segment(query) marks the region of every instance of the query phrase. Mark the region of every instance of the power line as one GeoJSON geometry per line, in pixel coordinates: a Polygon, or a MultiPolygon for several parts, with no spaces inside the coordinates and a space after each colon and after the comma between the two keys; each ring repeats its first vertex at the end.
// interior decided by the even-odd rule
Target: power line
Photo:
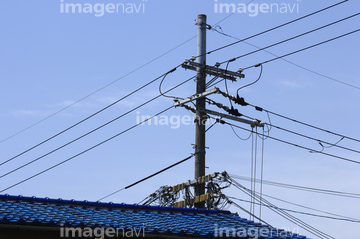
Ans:
{"type": "MultiPolygon", "coordinates": [[[[334,238],[329,235],[315,228],[301,220],[290,214],[280,209],[273,204],[268,201],[269,200],[263,199],[261,200],[268,205],[272,206],[274,207],[269,207],[269,209],[288,220],[293,223],[299,226],[305,230],[319,237],[320,238],[334,238]]],[[[236,181],[232,178],[227,175],[227,180],[233,185],[240,190],[246,194],[250,196],[253,194],[259,202],[259,197],[256,192],[253,192],[236,181]]]]}
{"type": "Polygon", "coordinates": [[[256,83],[261,79],[263,71],[263,65],[261,65],[263,64],[259,65],[256,67],[261,66],[261,71],[260,69],[259,77],[255,81],[248,84],[244,86],[238,88],[237,91],[237,95],[239,91],[239,90],[247,87],[252,85],[256,83]]]}
{"type": "Polygon", "coordinates": [[[360,29],[359,29],[352,31],[342,35],[335,37],[319,43],[309,46],[293,52],[277,57],[274,58],[257,64],[247,67],[246,67],[242,70],[246,70],[250,68],[255,67],[260,64],[264,64],[269,63],[276,60],[301,52],[312,48],[329,42],[333,41],[338,39],[355,33],[360,31],[360,29]]]}
{"type": "MultiPolygon", "coordinates": [[[[330,145],[328,148],[331,147],[335,147],[357,153],[360,153],[360,151],[339,145],[338,144],[345,136],[342,137],[338,142],[334,144],[323,140],[314,138],[297,132],[293,131],[274,125],[270,123],[263,123],[266,125],[270,126],[271,128],[273,127],[286,132],[312,140],[318,142],[323,148],[321,151],[310,151],[313,152],[323,152],[324,148],[326,148],[322,143],[330,145]]],[[[211,105],[212,104],[213,104],[222,109],[223,109],[229,113],[230,113],[230,111],[229,107],[223,105],[215,102],[216,101],[209,100],[211,105]]],[[[226,97],[238,103],[239,103],[239,100],[225,92],[220,91],[221,94],[226,97]]],[[[249,119],[253,121],[254,117],[250,117],[243,114],[240,114],[241,116],[249,119]]],[[[234,130],[232,125],[230,125],[237,137],[241,139],[236,133],[234,130]]],[[[244,100],[242,105],[247,104],[244,100]]],[[[232,109],[234,109],[233,106],[232,109]]],[[[253,132],[253,131],[254,130],[250,131],[253,132]]],[[[256,134],[260,135],[257,133],[256,133],[256,134]]]]}
{"type": "MultiPolygon", "coordinates": [[[[83,97],[69,105],[53,113],[39,121],[21,130],[16,133],[9,136],[1,140],[0,143],[2,143],[18,135],[35,126],[67,109],[80,102],[113,84],[122,79],[132,74],[148,65],[164,56],[182,46],[189,42],[197,37],[196,35],[195,35],[182,43],[174,47],[162,54],[156,57],[144,64],[131,71],[117,79],[100,88],[89,94],[83,97]]],[[[235,13],[232,13],[216,23],[214,24],[218,24],[222,22],[233,15],[235,13]]],[[[248,4],[254,1],[255,0],[251,0],[251,1],[246,4],[248,4]]]]}
{"type": "MultiPolygon", "coordinates": [[[[130,113],[151,102],[160,97],[162,96],[160,95],[157,96],[136,107],[119,116],[96,128],[92,130],[65,144],[31,161],[23,165],[0,176],[0,178],[4,177],[12,173],[41,159],[65,147],[75,142],[84,137],[89,135],[94,132],[120,119],[130,113]]],[[[179,84],[165,92],[166,93],[182,85],[195,78],[197,76],[194,76],[179,84]]]]}
{"type": "Polygon", "coordinates": [[[0,165],[1,166],[9,162],[26,153],[53,139],[71,129],[77,126],[91,118],[111,107],[123,100],[127,98],[137,92],[153,83],[162,77],[167,75],[170,73],[174,72],[181,64],[180,64],[173,69],[166,73],[162,75],[147,83],[135,90],[121,98],[112,103],[98,111],[94,113],[82,120],[65,129],[58,133],[41,142],[30,148],[22,152],[3,162],[0,165]]]}
{"type": "MultiPolygon", "coordinates": [[[[267,124],[270,126],[286,132],[291,133],[295,135],[297,135],[311,140],[316,141],[324,148],[321,143],[325,143],[326,144],[331,145],[331,147],[337,147],[346,150],[351,151],[356,153],[360,153],[360,151],[345,147],[337,144],[338,143],[333,144],[323,140],[318,139],[302,134],[286,129],[283,128],[272,124],[267,124]]],[[[342,140],[344,138],[343,136],[342,140]]],[[[341,141],[340,139],[339,142],[341,141]]]]}
{"type": "Polygon", "coordinates": [[[171,49],[160,55],[151,60],[144,64],[129,72],[117,79],[98,89],[67,106],[53,113],[39,121],[27,127],[8,137],[1,140],[0,143],[2,143],[12,138],[29,129],[56,115],[65,110],[93,95],[102,90],[106,88],[124,78],[134,73],[148,65],[164,56],[180,47],[184,45],[190,41],[196,38],[196,36],[193,36],[187,40],[171,49]]]}
{"type": "Polygon", "coordinates": [[[85,153],[109,141],[123,134],[140,125],[157,116],[169,110],[175,106],[171,106],[163,110],[156,114],[146,119],[119,133],[95,145],[71,157],[61,162],[42,171],[25,179],[6,188],[0,191],[0,193],[1,193],[16,186],[21,184],[44,173],[61,165],[85,153]]]}
{"type": "Polygon", "coordinates": [[[233,61],[246,56],[251,55],[258,52],[284,43],[295,39],[306,35],[317,31],[325,28],[336,24],[354,17],[360,15],[360,13],[357,13],[355,14],[342,19],[336,21],[322,26],[306,32],[295,36],[281,41],[267,46],[251,52],[244,54],[240,56],[235,57],[230,60],[222,62],[219,64],[223,64],[230,61],[233,61]]]}
{"type": "MultiPolygon", "coordinates": [[[[357,161],[343,157],[327,153],[313,149],[303,146],[293,143],[283,140],[270,136],[268,136],[266,137],[277,141],[280,142],[290,145],[310,151],[317,153],[318,153],[335,158],[350,162],[358,164],[360,164],[360,162],[358,161],[357,161]]],[[[251,130],[235,125],[231,123],[229,123],[225,121],[222,121],[225,123],[232,126],[246,131],[251,132],[251,130]]],[[[257,132],[256,134],[258,134],[257,132]]]]}
{"type": "MultiPolygon", "coordinates": [[[[360,220],[353,220],[345,218],[332,217],[321,215],[309,213],[308,212],[296,211],[294,210],[277,207],[272,206],[260,203],[253,203],[260,206],[264,206],[270,208],[270,207],[272,208],[279,209],[285,211],[301,214],[311,216],[318,217],[335,220],[346,221],[351,222],[360,223],[360,220]]],[[[251,202],[247,200],[241,199],[234,197],[228,196],[228,198],[233,199],[244,202],[251,203],[251,202]]]]}
{"type": "MultiPolygon", "coordinates": [[[[302,122],[298,120],[285,116],[274,112],[263,108],[258,106],[256,106],[250,103],[246,102],[244,98],[240,98],[237,100],[241,100],[241,101],[240,105],[245,106],[250,105],[248,106],[252,106],[256,110],[261,112],[264,111],[267,113],[272,114],[279,117],[301,124],[305,126],[313,128],[324,132],[338,136],[344,138],[348,139],[353,141],[360,142],[360,140],[358,139],[347,136],[324,129],[307,123],[302,122]]],[[[226,95],[226,92],[221,92],[224,97],[231,97],[228,95],[226,95]]]]}
{"type": "Polygon", "coordinates": [[[359,219],[354,218],[345,216],[332,213],[320,210],[305,206],[294,203],[281,199],[268,195],[264,194],[265,197],[268,197],[273,199],[279,201],[292,205],[303,208],[319,212],[326,214],[335,216],[344,218],[355,221],[360,221],[359,219]]]}
{"type": "MultiPolygon", "coordinates": [[[[272,226],[268,223],[260,218],[256,216],[251,212],[245,209],[238,204],[228,199],[229,203],[234,205],[240,209],[247,213],[254,218],[255,218],[261,222],[262,222],[267,225],[271,227],[274,227],[272,226]]],[[[225,198],[233,198],[231,197],[225,196],[227,197],[225,198]]]]}
{"type": "MultiPolygon", "coordinates": [[[[348,1],[349,0],[345,0],[343,1],[330,6],[324,8],[314,12],[301,17],[283,24],[277,26],[264,31],[251,36],[237,41],[208,52],[205,54],[210,54],[212,53],[223,49],[239,43],[250,39],[258,36],[269,32],[274,30],[285,26],[298,21],[306,18],[319,13],[323,11],[327,10],[344,3],[348,1]]],[[[201,56],[196,56],[199,57],[201,56]]]]}
{"type": "MultiPolygon", "coordinates": [[[[332,143],[319,139],[311,137],[307,135],[302,134],[294,131],[283,128],[279,126],[275,125],[271,123],[263,123],[271,127],[287,132],[298,136],[312,140],[318,142],[323,148],[335,147],[353,152],[358,153],[360,153],[360,151],[346,147],[337,144],[345,138],[345,136],[344,136],[336,143],[332,143]],[[331,146],[324,146],[322,143],[329,145],[331,146]]],[[[255,119],[252,117],[250,117],[242,114],[243,117],[250,119],[255,119]]]]}
{"type": "MultiPolygon", "coordinates": [[[[321,189],[317,188],[294,185],[276,182],[265,180],[263,180],[263,184],[285,188],[287,188],[304,191],[319,193],[330,195],[340,196],[345,197],[360,199],[360,194],[344,192],[326,189],[321,189]]],[[[248,177],[240,176],[238,175],[230,174],[230,176],[238,179],[247,181],[251,181],[252,180],[248,177]]],[[[260,183],[260,180],[256,180],[257,183],[260,183]]]]}
{"type": "Polygon", "coordinates": [[[182,163],[188,160],[194,156],[196,154],[193,154],[188,157],[182,160],[167,167],[159,171],[136,182],[127,186],[112,193],[99,199],[98,201],[100,201],[113,195],[121,191],[132,187],[140,183],[165,171],[182,163]]]}
{"type": "MultiPolygon", "coordinates": [[[[280,59],[301,69],[305,70],[312,73],[322,77],[333,81],[350,87],[360,90],[360,87],[356,86],[351,84],[334,78],[323,74],[310,69],[295,63],[284,58],[282,58],[280,59]]],[[[249,45],[258,49],[260,49],[261,48],[257,46],[248,42],[243,42],[248,45],[249,45]]],[[[262,50],[265,52],[276,57],[278,57],[279,56],[267,50],[262,50]]],[[[234,38],[238,39],[235,37],[234,37],[234,38]]]]}

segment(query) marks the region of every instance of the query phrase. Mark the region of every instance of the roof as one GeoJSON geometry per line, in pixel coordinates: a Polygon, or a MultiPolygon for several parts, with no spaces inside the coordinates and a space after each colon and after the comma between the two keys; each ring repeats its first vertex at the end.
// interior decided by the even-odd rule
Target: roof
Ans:
{"type": "Polygon", "coordinates": [[[184,208],[140,205],[135,204],[94,202],[44,198],[16,196],[12,196],[7,195],[0,195],[0,225],[35,226],[62,228],[124,228],[143,229],[146,235],[162,235],[171,238],[171,236],[184,237],[216,237],[230,233],[237,233],[238,237],[242,233],[247,233],[246,239],[252,233],[258,232],[269,233],[264,237],[259,238],[289,238],[302,239],[306,237],[270,227],[240,217],[233,214],[229,211],[208,209],[184,208]],[[234,227],[236,231],[231,231],[234,227]]]}

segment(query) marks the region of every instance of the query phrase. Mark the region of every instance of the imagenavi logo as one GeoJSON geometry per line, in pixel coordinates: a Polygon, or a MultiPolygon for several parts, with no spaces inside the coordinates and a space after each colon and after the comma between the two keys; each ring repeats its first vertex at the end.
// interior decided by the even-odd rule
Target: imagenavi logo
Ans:
{"type": "MultiPolygon", "coordinates": [[[[145,13],[145,7],[147,0],[143,0],[123,1],[116,3],[107,2],[109,3],[78,3],[72,2],[65,0],[60,0],[60,14],[92,14],[96,17],[101,17],[107,14],[138,14],[145,13]]],[[[112,0],[115,1],[117,0],[112,0]]]]}
{"type": "Polygon", "coordinates": [[[246,14],[252,17],[257,17],[260,13],[265,14],[291,14],[300,12],[300,6],[301,0],[287,0],[290,2],[275,3],[277,2],[251,3],[241,3],[227,2],[220,0],[214,0],[214,13],[233,13],[246,14]]]}

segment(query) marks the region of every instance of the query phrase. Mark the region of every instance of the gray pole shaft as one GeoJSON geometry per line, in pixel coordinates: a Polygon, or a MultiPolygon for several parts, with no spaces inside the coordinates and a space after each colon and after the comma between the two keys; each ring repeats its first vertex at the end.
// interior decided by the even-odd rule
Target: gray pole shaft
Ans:
{"type": "MultiPolygon", "coordinates": [[[[195,160],[195,179],[200,177],[205,176],[205,131],[206,130],[205,125],[206,122],[205,113],[198,109],[205,109],[206,105],[205,98],[201,98],[196,100],[196,121],[195,144],[195,153],[196,151],[195,160]]],[[[198,35],[197,56],[198,54],[197,62],[205,66],[206,64],[206,29],[207,27],[206,22],[207,16],[202,14],[198,16],[197,21],[198,31],[198,35]]],[[[206,74],[204,68],[197,68],[197,88],[196,93],[198,94],[206,91],[206,74]]],[[[199,184],[195,186],[195,196],[199,196],[205,193],[205,184],[199,184]]],[[[205,202],[195,204],[196,208],[205,208],[205,202]]]]}

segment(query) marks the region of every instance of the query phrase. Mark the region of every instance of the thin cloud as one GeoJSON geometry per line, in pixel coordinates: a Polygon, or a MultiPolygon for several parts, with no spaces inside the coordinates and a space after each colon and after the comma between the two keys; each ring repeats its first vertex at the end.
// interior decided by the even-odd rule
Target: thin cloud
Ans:
{"type": "Polygon", "coordinates": [[[282,86],[284,86],[288,88],[299,89],[299,88],[303,88],[304,86],[294,81],[283,80],[279,82],[282,86]]]}

